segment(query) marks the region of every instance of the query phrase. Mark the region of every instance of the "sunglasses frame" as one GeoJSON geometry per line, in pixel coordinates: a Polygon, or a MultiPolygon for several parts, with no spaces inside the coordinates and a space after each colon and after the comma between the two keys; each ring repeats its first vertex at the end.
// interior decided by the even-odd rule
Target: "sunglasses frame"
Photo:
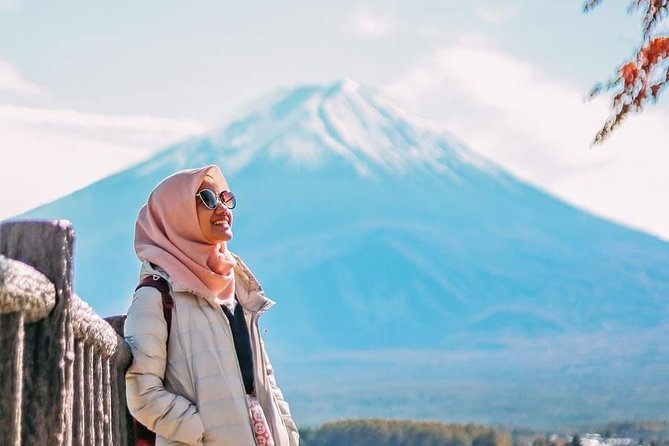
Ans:
{"type": "Polygon", "coordinates": [[[196,195],[209,210],[214,210],[218,207],[219,203],[225,207],[229,209],[234,209],[236,206],[236,198],[233,192],[229,190],[224,190],[218,195],[210,189],[206,188],[199,191],[196,195]],[[201,194],[206,191],[210,193],[216,197],[216,203],[213,208],[208,205],[205,200],[201,194]],[[223,194],[229,193],[231,197],[228,201],[232,201],[232,206],[228,206],[227,202],[223,198],[223,194]]]}

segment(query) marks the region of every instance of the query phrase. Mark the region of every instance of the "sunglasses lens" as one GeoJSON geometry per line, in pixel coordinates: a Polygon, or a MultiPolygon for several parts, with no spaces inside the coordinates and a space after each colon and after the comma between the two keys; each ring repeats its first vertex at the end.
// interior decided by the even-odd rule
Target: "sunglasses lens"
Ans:
{"type": "Polygon", "coordinates": [[[236,205],[236,199],[233,193],[229,191],[225,191],[221,193],[221,200],[229,209],[233,209],[236,205]]]}
{"type": "Polygon", "coordinates": [[[212,191],[208,189],[203,189],[199,194],[204,204],[210,209],[215,209],[217,205],[217,197],[212,191]]]}

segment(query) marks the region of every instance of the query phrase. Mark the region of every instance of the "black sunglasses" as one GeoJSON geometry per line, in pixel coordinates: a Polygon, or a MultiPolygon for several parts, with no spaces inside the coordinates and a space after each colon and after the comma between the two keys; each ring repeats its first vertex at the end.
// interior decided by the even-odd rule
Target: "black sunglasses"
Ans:
{"type": "Polygon", "coordinates": [[[213,210],[217,207],[219,202],[229,209],[235,208],[236,204],[236,200],[235,196],[232,192],[227,190],[222,192],[218,195],[210,189],[203,189],[195,195],[200,198],[202,202],[208,209],[213,210]]]}

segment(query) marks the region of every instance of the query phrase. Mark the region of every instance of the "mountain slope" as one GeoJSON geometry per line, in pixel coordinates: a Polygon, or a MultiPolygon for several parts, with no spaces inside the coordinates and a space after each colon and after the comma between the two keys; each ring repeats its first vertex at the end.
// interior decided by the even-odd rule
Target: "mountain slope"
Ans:
{"type": "Polygon", "coordinates": [[[282,91],[260,101],[220,130],[170,147],[143,163],[28,213],[32,217],[72,219],[77,236],[75,288],[102,315],[124,312],[137,278],[137,262],[132,251],[132,232],[137,212],[159,180],[179,169],[214,163],[220,165],[238,197],[231,249],[241,255],[258,275],[268,295],[280,303],[262,319],[279,365],[284,367],[302,419],[310,422],[359,413],[365,417],[397,407],[418,417],[469,416],[482,421],[569,423],[588,415],[607,422],[618,407],[639,407],[639,414],[669,413],[669,404],[653,400],[667,370],[666,348],[656,346],[667,332],[669,281],[669,245],[656,238],[603,220],[573,207],[516,178],[463,146],[452,136],[436,134],[414,117],[396,108],[372,90],[347,80],[326,86],[309,86],[282,91]],[[618,403],[590,397],[584,392],[610,384],[611,391],[624,391],[637,399],[618,403]],[[413,398],[427,387],[442,393],[444,403],[422,413],[413,398]],[[541,409],[564,393],[582,393],[582,404],[569,410],[541,409]],[[532,411],[501,410],[490,401],[517,397],[527,393],[532,411]],[[336,399],[341,388],[350,399],[315,412],[324,397],[336,399]],[[350,382],[354,375],[367,390],[378,388],[373,398],[350,382]],[[398,385],[405,392],[389,403],[380,397],[397,391],[398,385]],[[640,387],[634,377],[645,376],[649,380],[640,387]],[[633,373],[628,364],[645,364],[633,373]],[[461,387],[448,386],[465,379],[461,387]]]}

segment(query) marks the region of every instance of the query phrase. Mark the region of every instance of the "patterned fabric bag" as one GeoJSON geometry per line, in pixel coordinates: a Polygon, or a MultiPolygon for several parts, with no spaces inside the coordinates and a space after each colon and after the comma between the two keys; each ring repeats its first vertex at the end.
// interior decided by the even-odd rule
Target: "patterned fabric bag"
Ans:
{"type": "Polygon", "coordinates": [[[248,394],[246,394],[247,405],[249,409],[250,415],[252,422],[252,429],[257,446],[274,446],[274,442],[270,430],[269,426],[262,408],[259,403],[256,397],[248,394]]]}

